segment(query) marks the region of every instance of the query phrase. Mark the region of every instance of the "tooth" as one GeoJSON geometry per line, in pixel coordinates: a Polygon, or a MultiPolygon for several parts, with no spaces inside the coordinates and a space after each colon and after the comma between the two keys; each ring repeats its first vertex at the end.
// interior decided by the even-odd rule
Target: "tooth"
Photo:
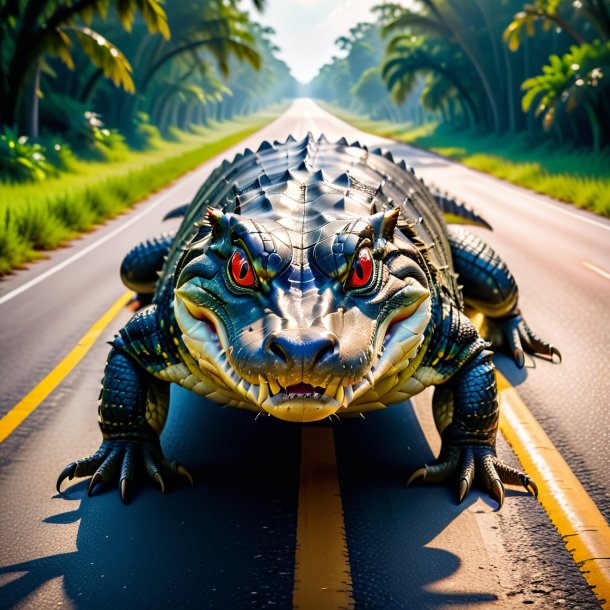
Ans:
{"type": "Polygon", "coordinates": [[[338,386],[340,385],[341,379],[340,377],[334,377],[330,383],[327,387],[325,393],[332,397],[334,397],[337,391],[338,386]]]}
{"type": "Polygon", "coordinates": [[[248,392],[247,396],[250,401],[257,404],[259,391],[259,386],[254,384],[251,384],[248,390],[248,392]]]}
{"type": "Polygon", "coordinates": [[[346,406],[352,402],[354,394],[353,387],[352,385],[348,385],[345,389],[345,399],[344,401],[346,406]]]}
{"type": "Polygon", "coordinates": [[[342,385],[339,385],[335,396],[335,400],[341,404],[343,403],[345,392],[344,394],[344,389],[342,385]]]}
{"type": "Polygon", "coordinates": [[[259,391],[256,403],[260,406],[269,396],[269,388],[267,383],[262,381],[261,375],[259,378],[261,378],[261,382],[259,386],[259,391]]]}
{"type": "Polygon", "coordinates": [[[273,395],[277,394],[281,391],[281,387],[274,377],[270,375],[267,376],[269,383],[269,388],[271,392],[273,395]]]}
{"type": "Polygon", "coordinates": [[[369,370],[365,376],[366,379],[372,387],[374,384],[374,377],[372,371],[369,370]]]}

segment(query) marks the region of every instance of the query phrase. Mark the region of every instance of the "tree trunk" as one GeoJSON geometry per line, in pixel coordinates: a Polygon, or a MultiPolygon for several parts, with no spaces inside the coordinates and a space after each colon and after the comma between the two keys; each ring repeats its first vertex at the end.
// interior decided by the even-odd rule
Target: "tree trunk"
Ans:
{"type": "Polygon", "coordinates": [[[601,148],[600,144],[601,140],[601,136],[599,127],[599,123],[596,115],[590,103],[586,103],[585,107],[591,128],[593,145],[593,149],[595,153],[599,153],[601,148]]]}
{"type": "Polygon", "coordinates": [[[29,84],[29,91],[26,99],[28,104],[27,111],[27,126],[26,133],[30,138],[35,139],[39,137],[39,101],[40,73],[40,60],[37,60],[33,66],[31,80],[29,84]]]}

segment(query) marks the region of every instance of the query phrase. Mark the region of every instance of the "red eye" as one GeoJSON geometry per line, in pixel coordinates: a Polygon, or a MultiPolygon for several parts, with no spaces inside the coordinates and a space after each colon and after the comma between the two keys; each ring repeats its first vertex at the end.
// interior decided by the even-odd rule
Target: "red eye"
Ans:
{"type": "Polygon", "coordinates": [[[370,249],[364,248],[359,251],[356,259],[354,260],[351,272],[347,280],[346,285],[349,288],[362,288],[368,284],[373,274],[373,261],[370,249]]]}
{"type": "Polygon", "coordinates": [[[238,251],[235,251],[230,262],[230,269],[232,277],[236,284],[242,287],[251,288],[256,284],[256,281],[254,273],[247,258],[238,251]]]}

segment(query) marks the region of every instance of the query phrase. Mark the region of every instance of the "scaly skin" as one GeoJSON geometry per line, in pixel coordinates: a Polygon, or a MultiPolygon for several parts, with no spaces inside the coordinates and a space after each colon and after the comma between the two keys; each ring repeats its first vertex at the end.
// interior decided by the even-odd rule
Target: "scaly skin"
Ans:
{"type": "Polygon", "coordinates": [[[169,383],[177,383],[216,402],[301,423],[378,409],[406,399],[435,384],[434,414],[443,442],[439,458],[410,477],[435,482],[456,476],[462,501],[476,477],[503,503],[503,482],[535,488],[527,476],[500,462],[494,453],[499,409],[489,345],[465,315],[464,304],[485,314],[513,351],[517,365],[523,365],[523,349],[551,356],[558,352],[531,333],[518,313],[516,284],[502,260],[477,236],[445,225],[442,209],[484,223],[475,213],[439,195],[435,198],[404,164],[395,164],[390,155],[343,141],[332,143],[310,136],[299,142],[263,143],[257,152],[248,151],[213,172],[188,208],[178,234],[155,239],[134,248],[121,266],[125,284],[142,293],[151,293],[154,272],[161,271],[150,305],[135,315],[115,340],[107,362],[99,411],[103,442],[98,453],[68,465],[58,479],[92,475],[90,493],[98,482],[109,484],[118,478],[124,501],[135,478],[137,462],[164,490],[165,478],[178,473],[191,478],[184,467],[163,458],[158,439],[167,416],[169,383]]]}

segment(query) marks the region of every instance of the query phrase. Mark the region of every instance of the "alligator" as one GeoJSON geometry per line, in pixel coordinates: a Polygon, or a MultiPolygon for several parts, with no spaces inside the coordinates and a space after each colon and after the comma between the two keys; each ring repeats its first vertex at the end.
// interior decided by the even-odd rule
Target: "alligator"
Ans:
{"type": "Polygon", "coordinates": [[[483,225],[487,224],[465,205],[429,189],[403,161],[395,162],[391,153],[342,140],[335,142],[311,134],[299,141],[290,136],[285,142],[263,142],[256,151],[248,149],[212,172],[191,203],[172,215],[185,215],[178,230],[137,245],[124,259],[120,272],[124,283],[148,301],[115,337],[107,360],[100,397],[99,422],[104,441],[96,453],[67,465],[58,477],[57,490],[66,478],[91,476],[89,496],[98,484],[118,484],[123,502],[128,500],[138,476],[157,483],[163,492],[168,479],[178,475],[193,480],[185,466],[164,458],[159,440],[168,412],[170,383],[175,383],[218,403],[298,423],[361,414],[405,401],[433,384],[433,415],[443,443],[438,459],[415,470],[407,483],[455,481],[460,503],[477,479],[502,506],[505,484],[521,485],[537,495],[533,479],[498,459],[495,449],[499,409],[491,346],[508,348],[517,366],[524,366],[525,352],[561,361],[559,350],[532,333],[519,311],[517,284],[504,262],[492,248],[462,224],[446,224],[443,212],[483,225]],[[473,312],[484,320],[480,333],[471,320],[473,312]]]}

